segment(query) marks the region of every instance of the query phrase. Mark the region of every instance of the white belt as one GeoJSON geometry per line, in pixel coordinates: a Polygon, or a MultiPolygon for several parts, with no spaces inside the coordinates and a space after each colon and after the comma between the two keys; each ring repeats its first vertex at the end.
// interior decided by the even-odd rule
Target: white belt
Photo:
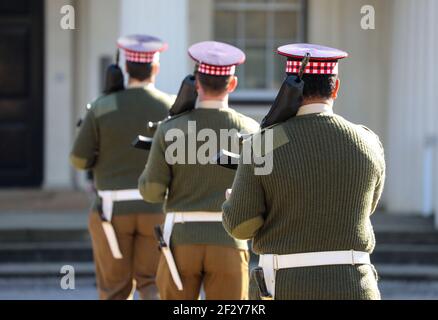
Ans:
{"type": "Polygon", "coordinates": [[[371,264],[369,253],[350,250],[345,251],[336,251],[314,252],[283,255],[268,254],[260,255],[259,262],[259,266],[263,268],[264,275],[268,292],[275,298],[275,281],[276,271],[282,269],[317,266],[340,265],[371,264]]]}
{"type": "Polygon", "coordinates": [[[175,262],[172,253],[170,249],[170,240],[174,224],[176,223],[195,222],[222,222],[222,212],[177,212],[175,213],[167,213],[166,215],[163,233],[163,236],[165,243],[168,246],[164,249],[163,253],[168,265],[173,280],[179,291],[183,291],[183,285],[175,262]]]}
{"type": "Polygon", "coordinates": [[[173,229],[174,223],[197,222],[222,222],[222,212],[176,212],[174,213],[167,213],[166,215],[163,233],[163,237],[166,243],[170,246],[170,240],[173,229]]]}
{"type": "Polygon", "coordinates": [[[102,199],[102,210],[105,217],[107,221],[111,221],[113,212],[113,206],[114,202],[127,201],[139,200],[143,200],[143,199],[138,189],[128,189],[124,190],[108,190],[104,191],[98,190],[98,194],[102,199]]]}
{"type": "Polygon", "coordinates": [[[102,222],[102,226],[110,247],[112,254],[115,259],[122,259],[122,254],[119,247],[114,229],[111,223],[113,212],[113,208],[114,202],[124,201],[141,200],[143,199],[138,189],[127,189],[125,190],[106,190],[104,191],[98,190],[98,194],[102,201],[102,211],[103,217],[102,222]]]}

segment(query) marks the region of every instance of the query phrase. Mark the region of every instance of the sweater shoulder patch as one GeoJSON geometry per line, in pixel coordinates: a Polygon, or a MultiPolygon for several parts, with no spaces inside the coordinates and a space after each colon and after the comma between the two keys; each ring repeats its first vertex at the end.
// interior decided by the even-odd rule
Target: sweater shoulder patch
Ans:
{"type": "Polygon", "coordinates": [[[167,123],[166,124],[171,122],[183,116],[188,114],[192,110],[184,112],[183,113],[177,114],[171,117],[169,117],[164,120],[163,119],[163,123],[167,123]]]}
{"type": "Polygon", "coordinates": [[[96,118],[99,118],[107,114],[118,110],[117,103],[117,93],[114,93],[109,95],[103,96],[97,99],[92,105],[92,109],[96,118]]]}
{"type": "Polygon", "coordinates": [[[366,131],[380,143],[380,139],[378,135],[370,129],[369,128],[365,126],[360,124],[359,127],[360,127],[366,131]]]}
{"type": "Polygon", "coordinates": [[[270,153],[284,145],[289,143],[289,139],[282,125],[276,125],[271,127],[266,128],[255,134],[251,137],[252,147],[255,155],[262,157],[270,153]]]}

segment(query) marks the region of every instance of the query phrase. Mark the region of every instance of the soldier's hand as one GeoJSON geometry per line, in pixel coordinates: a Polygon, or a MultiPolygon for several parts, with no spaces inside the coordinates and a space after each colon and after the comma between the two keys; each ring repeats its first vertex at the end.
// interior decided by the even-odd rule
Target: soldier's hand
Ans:
{"type": "Polygon", "coordinates": [[[232,189],[227,189],[225,193],[225,197],[227,201],[231,195],[232,189]]]}

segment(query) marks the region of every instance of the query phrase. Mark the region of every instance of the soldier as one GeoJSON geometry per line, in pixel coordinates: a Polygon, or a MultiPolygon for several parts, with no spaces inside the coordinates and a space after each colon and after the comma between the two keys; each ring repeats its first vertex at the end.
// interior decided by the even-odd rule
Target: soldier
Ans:
{"type": "MultiPolygon", "coordinates": [[[[152,202],[165,202],[166,219],[164,229],[164,239],[170,246],[176,264],[176,268],[166,262],[164,254],[161,258],[157,275],[157,283],[161,299],[198,299],[202,283],[207,299],[247,299],[248,289],[248,259],[247,242],[234,239],[227,234],[222,225],[221,205],[225,199],[224,191],[231,186],[234,176],[234,171],[215,165],[214,159],[203,165],[197,157],[193,163],[179,162],[171,164],[167,161],[169,147],[171,143],[166,137],[172,130],[179,129],[182,133],[179,137],[187,147],[190,143],[190,136],[197,135],[201,130],[212,133],[219,138],[221,130],[245,131],[249,133],[257,131],[259,127],[258,123],[228,107],[228,96],[237,86],[237,79],[234,75],[236,66],[244,62],[246,56],[240,49],[224,43],[208,41],[195,44],[189,48],[188,53],[197,64],[195,75],[198,98],[194,110],[173,117],[160,124],[154,137],[149,160],[144,171],[139,180],[139,189],[145,200],[152,202]],[[182,284],[175,280],[174,273],[177,268],[182,284]],[[189,127],[190,122],[197,127],[189,127]]],[[[196,150],[186,148],[186,159],[197,154],[196,150]]],[[[210,157],[220,150],[218,145],[210,157]]],[[[195,149],[200,150],[198,141],[195,149]]]]}
{"type": "MultiPolygon", "coordinates": [[[[153,227],[158,223],[162,223],[164,216],[160,205],[144,202],[137,188],[137,180],[143,169],[147,158],[143,151],[132,148],[130,144],[140,131],[145,133],[147,121],[159,121],[166,116],[173,101],[171,97],[155,88],[154,83],[159,70],[159,54],[168,46],[156,37],[137,35],[120,38],[117,45],[125,54],[127,72],[129,76],[128,87],[124,90],[118,90],[100,97],[93,102],[82,124],[71,153],[71,163],[78,169],[92,169],[94,176],[94,181],[98,194],[89,219],[89,229],[91,234],[99,295],[101,299],[131,299],[135,285],[141,299],[157,299],[158,295],[155,283],[155,276],[159,255],[153,235],[153,227]]],[[[108,80],[110,88],[112,80],[108,80]]]]}
{"type": "Polygon", "coordinates": [[[302,59],[310,53],[310,60],[303,74],[304,87],[302,96],[303,100],[296,116],[270,127],[273,131],[272,172],[267,175],[254,175],[254,164],[239,164],[231,193],[223,206],[223,223],[229,233],[239,239],[252,239],[254,252],[260,255],[259,265],[263,271],[267,290],[263,290],[263,281],[257,288],[255,272],[251,275],[250,299],[260,299],[260,292],[265,291],[262,298],[289,299],[380,299],[376,271],[371,263],[369,254],[373,251],[375,240],[370,220],[370,216],[375,210],[383,189],[385,174],[385,165],[383,149],[378,136],[364,126],[351,123],[342,117],[333,113],[333,103],[337,97],[340,84],[338,77],[338,60],[347,57],[347,53],[331,48],[306,44],[296,44],[279,47],[278,54],[288,57],[286,71],[289,75],[298,75],[302,59]]]}

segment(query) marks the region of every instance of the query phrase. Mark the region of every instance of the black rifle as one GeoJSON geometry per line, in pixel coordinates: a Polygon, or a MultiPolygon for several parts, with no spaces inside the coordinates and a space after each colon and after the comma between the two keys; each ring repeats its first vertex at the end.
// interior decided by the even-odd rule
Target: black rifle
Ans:
{"type": "Polygon", "coordinates": [[[272,295],[268,292],[265,280],[264,275],[263,269],[261,267],[257,267],[251,271],[254,276],[254,278],[258,288],[259,288],[260,298],[263,300],[273,300],[273,299],[272,295]]]}
{"type": "MultiPolygon", "coordinates": [[[[94,177],[93,175],[93,171],[91,170],[87,170],[86,173],[86,177],[88,181],[93,181],[94,177]]],[[[83,117],[79,118],[76,124],[76,127],[79,128],[81,127],[83,122],[83,117]]],[[[92,105],[88,104],[87,103],[86,110],[88,112],[92,105]]]]}
{"type": "MultiPolygon", "coordinates": [[[[304,82],[302,79],[305,69],[311,56],[307,53],[303,60],[302,59],[300,70],[297,76],[293,75],[288,75],[284,81],[268,113],[263,119],[260,127],[263,129],[285,121],[296,115],[301,104],[302,106],[304,82]]],[[[237,169],[237,166],[239,155],[228,152],[222,149],[216,158],[216,163],[224,167],[232,169],[237,169]]]]}
{"type": "Polygon", "coordinates": [[[115,63],[112,64],[108,66],[106,71],[105,78],[105,84],[104,91],[103,89],[104,94],[111,94],[111,93],[119,91],[124,90],[124,78],[123,73],[120,67],[119,66],[119,61],[120,53],[119,49],[117,49],[116,54],[115,63]]]}
{"type": "Polygon", "coordinates": [[[284,81],[271,108],[268,113],[262,121],[261,126],[262,129],[285,121],[292,117],[296,116],[299,108],[302,104],[303,98],[304,81],[301,79],[311,56],[307,53],[303,60],[302,59],[300,70],[297,76],[293,75],[288,75],[284,81]]]}
{"type": "Polygon", "coordinates": [[[154,225],[154,233],[155,237],[159,244],[159,249],[169,246],[167,245],[164,239],[162,230],[160,225],[156,225],[155,227],[154,225]]]}
{"type": "Polygon", "coordinates": [[[169,117],[175,116],[194,109],[197,97],[197,93],[195,83],[195,75],[187,75],[183,81],[181,85],[176,99],[174,103],[169,111],[169,117]]]}
{"type": "MultiPolygon", "coordinates": [[[[183,113],[190,111],[194,109],[197,97],[197,93],[195,85],[195,79],[194,75],[188,75],[183,80],[179,90],[178,94],[174,103],[170,109],[168,117],[165,120],[183,113]]],[[[131,144],[136,148],[144,150],[149,150],[152,144],[152,138],[144,136],[139,135],[131,144]]],[[[162,121],[156,122],[148,122],[147,127],[147,133],[153,136],[158,126],[162,121]]]]}

